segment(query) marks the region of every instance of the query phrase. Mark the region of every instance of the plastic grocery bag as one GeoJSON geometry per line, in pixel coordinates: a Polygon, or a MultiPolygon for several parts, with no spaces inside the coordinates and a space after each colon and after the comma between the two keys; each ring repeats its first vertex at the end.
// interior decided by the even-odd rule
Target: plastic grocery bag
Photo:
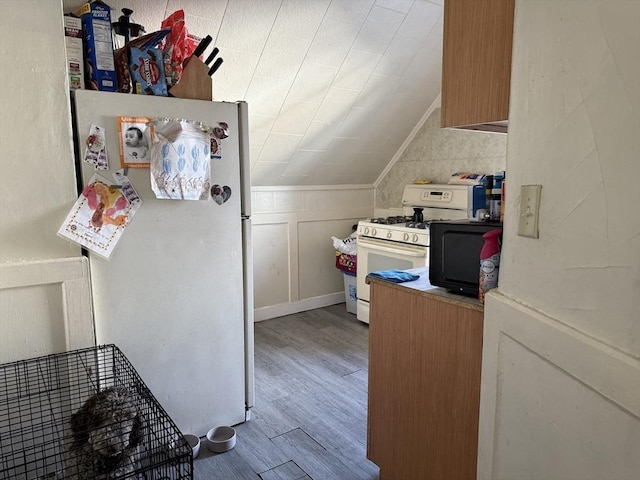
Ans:
{"type": "Polygon", "coordinates": [[[344,239],[340,239],[336,237],[332,236],[333,246],[336,251],[347,254],[352,255],[356,255],[357,251],[357,233],[353,232],[350,236],[344,239]]]}

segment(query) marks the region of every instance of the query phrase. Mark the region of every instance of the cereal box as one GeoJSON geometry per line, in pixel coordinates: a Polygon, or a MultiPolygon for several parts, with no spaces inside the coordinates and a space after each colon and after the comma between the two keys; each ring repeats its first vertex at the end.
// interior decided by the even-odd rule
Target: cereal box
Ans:
{"type": "Polygon", "coordinates": [[[84,37],[85,63],[86,70],[85,74],[86,88],[95,90],[108,91],[117,91],[117,80],[112,39],[110,7],[100,0],[94,0],[84,4],[78,11],[76,15],[81,18],[84,37]]]}
{"type": "Polygon", "coordinates": [[[69,85],[71,90],[84,88],[84,67],[82,35],[82,28],[81,19],[69,16],[64,16],[65,40],[67,63],[67,70],[69,78],[69,85]]]}

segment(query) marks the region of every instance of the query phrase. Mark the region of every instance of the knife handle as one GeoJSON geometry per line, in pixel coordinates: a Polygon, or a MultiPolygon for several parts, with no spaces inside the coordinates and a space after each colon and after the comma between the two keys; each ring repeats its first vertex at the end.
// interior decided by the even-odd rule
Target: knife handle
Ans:
{"type": "Polygon", "coordinates": [[[211,53],[207,58],[205,62],[208,65],[215,57],[219,52],[219,49],[216,47],[215,46],[211,53]]]}
{"type": "Polygon", "coordinates": [[[221,57],[219,57],[214,63],[213,65],[208,72],[208,75],[211,76],[215,73],[223,62],[223,58],[221,57]]]}
{"type": "Polygon", "coordinates": [[[201,41],[196,48],[193,53],[193,56],[198,57],[202,55],[212,40],[212,36],[208,35],[203,39],[201,41]]]}

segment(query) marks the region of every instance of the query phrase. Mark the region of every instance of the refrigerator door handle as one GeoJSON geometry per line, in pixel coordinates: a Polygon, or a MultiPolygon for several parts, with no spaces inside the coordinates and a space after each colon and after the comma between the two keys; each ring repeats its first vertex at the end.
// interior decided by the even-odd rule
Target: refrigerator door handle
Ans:
{"type": "Polygon", "coordinates": [[[251,169],[249,141],[248,104],[243,101],[237,102],[238,110],[239,149],[240,165],[241,201],[241,213],[248,216],[251,216],[251,180],[250,182],[251,169]]]}
{"type": "Polygon", "coordinates": [[[244,314],[245,346],[245,405],[246,411],[245,416],[245,420],[250,419],[250,409],[255,405],[254,340],[254,299],[253,266],[252,231],[252,225],[250,217],[242,220],[243,264],[244,314]]]}

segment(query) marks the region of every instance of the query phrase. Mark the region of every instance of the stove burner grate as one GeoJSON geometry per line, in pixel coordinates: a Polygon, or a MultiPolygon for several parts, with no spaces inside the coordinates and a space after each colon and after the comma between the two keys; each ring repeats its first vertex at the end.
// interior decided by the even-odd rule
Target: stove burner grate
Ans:
{"type": "Polygon", "coordinates": [[[370,224],[371,223],[382,225],[395,225],[408,228],[414,228],[428,230],[431,222],[436,221],[443,221],[447,219],[432,219],[426,220],[419,222],[415,222],[412,216],[391,216],[387,217],[374,218],[370,220],[370,224]]]}
{"type": "Polygon", "coordinates": [[[411,217],[401,216],[392,216],[384,218],[375,218],[371,220],[371,223],[390,225],[395,224],[404,224],[411,221],[411,217]]]}
{"type": "Polygon", "coordinates": [[[428,229],[429,227],[429,223],[431,222],[408,222],[407,224],[406,222],[406,227],[411,228],[424,229],[428,229]]]}

